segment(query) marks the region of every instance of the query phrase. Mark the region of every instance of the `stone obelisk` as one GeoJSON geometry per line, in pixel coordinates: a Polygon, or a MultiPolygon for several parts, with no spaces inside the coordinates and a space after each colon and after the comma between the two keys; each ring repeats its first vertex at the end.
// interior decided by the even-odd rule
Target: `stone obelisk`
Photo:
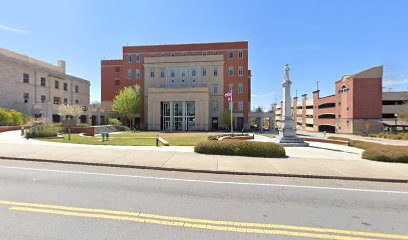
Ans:
{"type": "Polygon", "coordinates": [[[282,124],[281,128],[279,132],[279,136],[276,138],[276,142],[281,144],[281,145],[289,147],[290,146],[297,147],[295,146],[302,147],[309,146],[309,144],[305,142],[301,139],[296,136],[296,130],[294,127],[294,123],[292,115],[291,96],[290,90],[292,82],[291,83],[289,73],[290,69],[288,63],[285,66],[285,73],[284,80],[282,84],[283,90],[283,100],[281,108],[282,116],[282,124]]]}

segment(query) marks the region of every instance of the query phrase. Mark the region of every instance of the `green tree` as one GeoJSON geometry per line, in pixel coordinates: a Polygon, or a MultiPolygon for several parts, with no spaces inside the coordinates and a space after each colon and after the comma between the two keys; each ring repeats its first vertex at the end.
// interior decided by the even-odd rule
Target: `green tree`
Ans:
{"type": "Polygon", "coordinates": [[[221,115],[220,121],[221,125],[223,125],[227,127],[229,129],[231,129],[231,112],[229,110],[225,110],[221,115]]]}
{"type": "Polygon", "coordinates": [[[126,117],[126,118],[129,122],[129,126],[132,130],[132,115],[138,113],[140,110],[141,101],[140,90],[140,86],[136,85],[133,85],[135,86],[122,88],[120,92],[113,100],[112,110],[113,110],[126,117]]]}

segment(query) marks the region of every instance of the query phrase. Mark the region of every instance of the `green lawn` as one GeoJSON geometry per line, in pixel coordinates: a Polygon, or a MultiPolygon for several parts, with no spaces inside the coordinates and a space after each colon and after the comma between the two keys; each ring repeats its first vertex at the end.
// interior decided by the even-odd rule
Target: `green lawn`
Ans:
{"type": "Polygon", "coordinates": [[[156,142],[154,138],[158,135],[162,138],[169,142],[173,146],[193,146],[197,143],[202,141],[206,141],[208,136],[212,134],[208,133],[169,133],[147,132],[139,132],[135,133],[111,134],[109,141],[101,142],[101,137],[82,137],[77,134],[71,134],[71,140],[68,140],[68,135],[63,133],[64,139],[42,139],[38,138],[38,140],[47,141],[67,143],[85,144],[98,145],[110,145],[133,146],[155,146],[156,142]]]}

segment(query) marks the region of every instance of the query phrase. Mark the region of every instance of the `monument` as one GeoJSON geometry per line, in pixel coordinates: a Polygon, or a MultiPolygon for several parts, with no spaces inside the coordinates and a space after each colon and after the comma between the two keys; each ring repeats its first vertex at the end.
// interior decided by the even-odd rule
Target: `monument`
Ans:
{"type": "Polygon", "coordinates": [[[282,83],[283,91],[283,100],[281,108],[282,114],[282,125],[279,131],[279,135],[276,139],[276,142],[286,147],[306,147],[310,145],[301,139],[296,136],[296,130],[294,127],[294,122],[292,117],[291,98],[290,92],[291,84],[289,73],[290,69],[288,63],[285,66],[285,71],[284,82],[282,83]]]}

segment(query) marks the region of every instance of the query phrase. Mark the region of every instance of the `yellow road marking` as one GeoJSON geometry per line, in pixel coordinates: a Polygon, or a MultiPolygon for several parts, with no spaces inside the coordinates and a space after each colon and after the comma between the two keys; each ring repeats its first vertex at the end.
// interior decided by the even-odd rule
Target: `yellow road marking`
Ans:
{"type": "Polygon", "coordinates": [[[149,214],[134,212],[118,211],[114,210],[96,209],[83,208],[40,204],[20,202],[4,201],[0,201],[0,205],[5,205],[29,207],[43,208],[61,210],[84,212],[96,213],[101,214],[112,214],[116,215],[137,217],[171,221],[186,222],[203,224],[218,225],[224,225],[236,227],[252,227],[256,228],[279,229],[323,233],[332,234],[330,233],[338,234],[342,234],[358,236],[369,237],[375,237],[393,239],[403,239],[408,240],[408,236],[380,233],[371,232],[353,231],[332,229],[322,228],[317,228],[285,225],[273,224],[248,223],[242,222],[218,221],[204,219],[200,219],[177,217],[149,214]]]}
{"type": "Polygon", "coordinates": [[[232,227],[226,226],[218,226],[203,224],[199,224],[183,222],[175,222],[153,219],[147,219],[134,217],[114,215],[91,213],[72,212],[66,211],[46,209],[39,208],[21,207],[10,207],[10,210],[29,212],[42,213],[70,216],[78,217],[97,218],[117,220],[124,221],[129,221],[170,226],[175,226],[189,228],[203,229],[219,231],[223,231],[245,233],[253,233],[273,235],[282,235],[298,237],[303,237],[324,239],[345,240],[375,240],[377,239],[365,238],[360,238],[345,236],[334,235],[324,234],[320,234],[301,232],[296,232],[280,230],[259,229],[247,228],[232,227]]]}

